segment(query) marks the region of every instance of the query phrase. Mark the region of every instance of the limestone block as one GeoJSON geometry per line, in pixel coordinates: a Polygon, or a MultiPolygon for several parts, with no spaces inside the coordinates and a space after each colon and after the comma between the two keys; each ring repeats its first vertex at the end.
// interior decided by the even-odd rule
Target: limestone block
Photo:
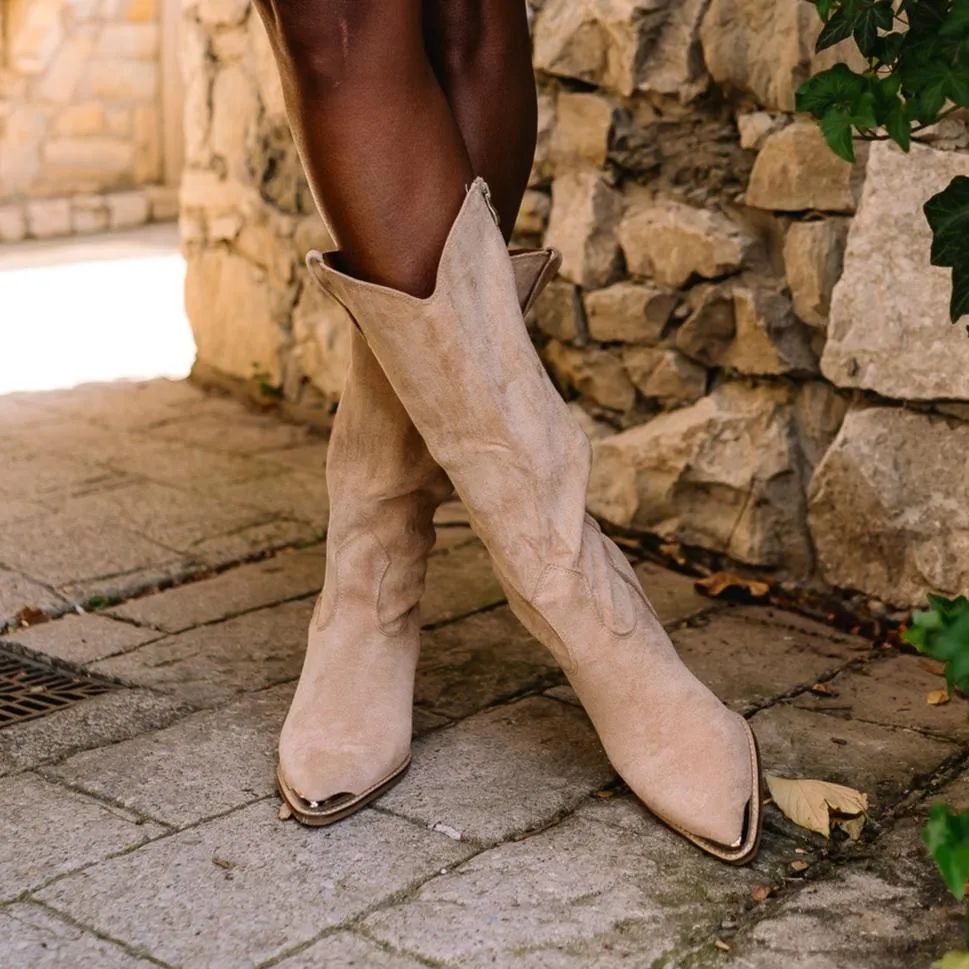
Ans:
{"type": "Polygon", "coordinates": [[[130,138],[133,128],[133,109],[127,105],[107,104],[103,112],[105,133],[118,138],[130,138]]]}
{"type": "Polygon", "coordinates": [[[733,284],[732,290],[736,332],[734,339],[723,354],[720,364],[744,374],[759,375],[778,375],[788,373],[815,373],[819,367],[817,357],[811,347],[810,333],[794,316],[790,301],[777,285],[769,281],[751,280],[733,284]]]}
{"type": "Polygon", "coordinates": [[[183,116],[185,161],[187,165],[196,165],[206,168],[210,163],[209,139],[212,121],[211,100],[212,81],[206,72],[200,70],[193,72],[187,76],[184,87],[183,116]]]}
{"type": "Polygon", "coordinates": [[[105,113],[103,105],[96,101],[89,101],[67,107],[55,116],[51,128],[52,133],[57,136],[76,137],[100,134],[105,127],[105,113]]]}
{"type": "Polygon", "coordinates": [[[5,66],[20,74],[39,75],[46,71],[64,38],[64,22],[62,16],[65,0],[8,0],[3,12],[6,20],[4,33],[5,55],[5,66]]]}
{"type": "Polygon", "coordinates": [[[804,323],[823,330],[827,328],[831,297],[835,285],[842,272],[845,244],[848,228],[846,220],[830,219],[816,222],[799,222],[791,225],[786,234],[783,253],[785,273],[792,298],[795,313],[804,323]]]}
{"type": "Polygon", "coordinates": [[[951,279],[949,270],[932,267],[929,262],[931,234],[921,210],[925,200],[946,187],[955,175],[969,176],[969,154],[936,151],[916,144],[908,155],[885,142],[872,145],[864,191],[858,212],[849,230],[843,275],[834,290],[827,343],[822,360],[822,372],[838,386],[868,389],[888,397],[912,400],[950,399],[969,400],[969,343],[964,328],[950,326],[948,312],[951,279]]]}
{"type": "Polygon", "coordinates": [[[759,151],[762,147],[768,136],[778,130],[786,124],[786,116],[773,114],[765,111],[755,111],[738,114],[736,119],[740,141],[740,145],[742,149],[759,151]]]}
{"type": "Polygon", "coordinates": [[[609,99],[598,94],[587,92],[572,93],[563,91],[557,97],[555,123],[548,150],[549,163],[553,171],[562,172],[581,166],[600,168],[606,163],[610,137],[616,112],[615,106],[609,99]]]}
{"type": "Polygon", "coordinates": [[[589,82],[628,96],[638,90],[678,96],[684,100],[692,99],[706,87],[706,77],[699,49],[698,26],[706,0],[687,0],[679,4],[662,0],[547,0],[534,20],[535,65],[548,73],[589,82]]]}
{"type": "Polygon", "coordinates": [[[631,409],[635,402],[635,389],[626,372],[619,356],[606,350],[595,348],[579,349],[552,340],[546,349],[546,358],[555,375],[563,385],[573,388],[580,396],[608,409],[621,412],[631,409]]]}
{"type": "Polygon", "coordinates": [[[537,105],[537,128],[536,147],[529,182],[530,186],[538,185],[547,181],[552,176],[552,167],[549,155],[556,119],[556,99],[553,92],[540,90],[538,94],[537,105]]]}
{"type": "Polygon", "coordinates": [[[313,213],[300,219],[295,226],[293,236],[293,246],[299,258],[303,258],[311,248],[325,253],[335,248],[335,243],[320,215],[314,211],[313,213]]]}
{"type": "Polygon", "coordinates": [[[101,29],[96,50],[98,56],[109,58],[132,59],[151,59],[157,57],[159,49],[159,26],[155,23],[127,23],[105,24],[101,29]]]}
{"type": "Polygon", "coordinates": [[[0,243],[15,242],[21,241],[27,235],[27,227],[24,208],[19,202],[0,206],[0,243]]]}
{"type": "Polygon", "coordinates": [[[152,101],[157,97],[158,85],[158,65],[151,61],[135,61],[126,64],[124,70],[119,70],[117,62],[114,58],[95,58],[90,61],[80,87],[82,96],[124,102],[152,101]]]}
{"type": "Polygon", "coordinates": [[[144,190],[150,206],[150,221],[169,221],[177,219],[179,214],[179,192],[177,187],[164,185],[153,185],[144,190]]]}
{"type": "Polygon", "coordinates": [[[593,339],[604,342],[620,342],[653,345],[658,343],[677,303],[676,296],[654,283],[638,283],[623,281],[604,289],[586,293],[585,302],[589,334],[593,339]]]}
{"type": "Polygon", "coordinates": [[[757,387],[728,383],[689,407],[673,411],[593,445],[595,458],[588,504],[592,513],[621,527],[630,527],[656,533],[663,537],[714,550],[750,564],[785,567],[800,573],[809,567],[810,555],[804,523],[804,500],[789,391],[779,387],[757,387]]]}
{"type": "Polygon", "coordinates": [[[28,234],[36,238],[46,238],[70,234],[71,229],[71,207],[68,199],[33,199],[26,203],[26,217],[28,234]]]}
{"type": "Polygon", "coordinates": [[[226,249],[211,248],[199,253],[190,253],[187,266],[186,289],[186,306],[201,361],[228,375],[250,380],[257,373],[263,374],[270,383],[277,385],[281,379],[280,353],[285,343],[285,335],[275,321],[273,299],[265,272],[226,249]]]}
{"type": "Polygon", "coordinates": [[[864,170],[861,164],[854,166],[835,155],[826,144],[818,125],[812,120],[797,121],[768,137],[754,164],[746,196],[746,203],[755,208],[782,211],[816,210],[843,213],[855,212],[864,170]]]}
{"type": "Polygon", "coordinates": [[[141,225],[148,221],[150,216],[150,205],[147,193],[143,190],[138,191],[120,192],[106,196],[106,200],[111,228],[116,229],[133,227],[141,225]]]}
{"type": "Polygon", "coordinates": [[[848,409],[848,400],[829,384],[821,380],[810,380],[798,386],[795,402],[795,410],[802,452],[810,469],[816,467],[838,434],[848,409]]]}
{"type": "Polygon", "coordinates": [[[718,366],[728,351],[736,336],[737,329],[732,286],[717,286],[699,287],[691,293],[693,311],[686,321],[676,332],[675,344],[684,354],[706,366],[718,366]]]}
{"type": "Polygon", "coordinates": [[[619,237],[630,272],[672,287],[681,287],[695,275],[707,278],[715,278],[738,270],[743,266],[754,249],[755,241],[743,228],[721,213],[697,208],[673,201],[636,199],[629,206],[619,231],[619,237]]]}
{"type": "Polygon", "coordinates": [[[551,205],[550,197],[545,192],[529,189],[525,193],[515,226],[514,236],[529,236],[542,237],[547,226],[551,205]]]}
{"type": "Polygon", "coordinates": [[[0,183],[4,196],[13,196],[27,191],[35,184],[41,173],[40,147],[46,130],[48,119],[45,110],[22,103],[14,107],[4,118],[0,138],[0,183]]]}
{"type": "Polygon", "coordinates": [[[208,25],[229,26],[240,23],[246,18],[251,5],[250,0],[197,0],[196,6],[196,13],[200,21],[208,25]]]}
{"type": "Polygon", "coordinates": [[[254,68],[260,98],[264,109],[269,117],[284,120],[286,116],[286,111],[280,78],[266,30],[259,16],[250,16],[246,24],[251,54],[251,63],[254,68]]]}
{"type": "Polygon", "coordinates": [[[49,178],[63,183],[67,186],[78,182],[107,187],[132,168],[134,156],[134,147],[131,143],[107,137],[91,137],[87,138],[50,138],[43,147],[43,158],[46,172],[49,178]]]}
{"type": "MultiPolygon", "coordinates": [[[[246,24],[233,28],[220,30],[212,34],[210,38],[212,55],[216,61],[224,65],[234,61],[245,60],[251,48],[251,40],[246,24]]],[[[257,18],[261,23],[261,18],[257,18]]]]}
{"type": "Polygon", "coordinates": [[[969,427],[901,409],[878,407],[849,412],[837,438],[815,473],[809,492],[809,521],[823,575],[830,583],[863,591],[900,607],[921,604],[927,591],[958,594],[969,590],[969,478],[964,457],[969,453],[969,427]]]}
{"type": "Polygon", "coordinates": [[[618,230],[623,210],[623,197],[594,172],[575,172],[561,175],[555,179],[552,188],[552,207],[546,241],[547,245],[559,249],[563,257],[561,276],[587,288],[597,288],[607,285],[615,279],[620,269],[618,230]]]}
{"type": "Polygon", "coordinates": [[[296,341],[295,354],[301,371],[326,398],[332,401],[338,400],[342,392],[350,362],[351,328],[353,324],[346,310],[311,279],[307,279],[293,313],[293,336],[296,341]]]}
{"type": "Polygon", "coordinates": [[[132,174],[133,181],[138,184],[143,184],[160,181],[162,173],[161,122],[159,108],[153,104],[142,104],[134,107],[132,111],[134,151],[132,174]]]}
{"type": "Polygon", "coordinates": [[[708,375],[707,370],[675,350],[649,347],[630,347],[623,352],[623,360],[632,382],[644,397],[656,400],[665,406],[697,402],[706,392],[708,375]]]}
{"type": "Polygon", "coordinates": [[[123,18],[130,23],[140,23],[153,21],[157,19],[158,15],[158,9],[157,0],[127,0],[122,12],[123,18]]]}
{"type": "Polygon", "coordinates": [[[581,298],[578,289],[566,280],[556,279],[549,283],[536,301],[534,309],[534,318],[540,330],[555,340],[583,344],[587,337],[585,320],[581,298]]]}
{"type": "Polygon", "coordinates": [[[212,115],[209,143],[212,152],[223,159],[229,171],[239,177],[247,172],[247,144],[250,128],[259,115],[259,105],[258,96],[252,79],[241,66],[232,65],[222,69],[216,74],[212,87],[212,115]]]}
{"type": "Polygon", "coordinates": [[[819,56],[814,54],[815,43],[822,25],[813,5],[805,0],[711,0],[700,28],[703,56],[712,77],[720,86],[754,95],[763,107],[793,112],[797,87],[815,71],[831,66],[835,61],[846,60],[858,69],[863,69],[856,50],[851,43],[841,44],[819,56]]]}
{"type": "Polygon", "coordinates": [[[38,78],[32,89],[32,96],[40,103],[68,104],[74,98],[86,69],[95,44],[95,34],[92,29],[75,27],[58,50],[49,67],[42,77],[38,78]]]}
{"type": "Polygon", "coordinates": [[[71,201],[72,213],[72,231],[78,234],[92,233],[102,231],[108,228],[109,220],[108,209],[104,197],[99,195],[78,195],[73,197],[71,201]]]}

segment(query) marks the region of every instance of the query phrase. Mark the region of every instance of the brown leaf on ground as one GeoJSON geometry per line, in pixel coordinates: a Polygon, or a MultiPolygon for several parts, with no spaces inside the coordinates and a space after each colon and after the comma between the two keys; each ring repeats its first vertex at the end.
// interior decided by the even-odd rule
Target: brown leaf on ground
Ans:
{"type": "Polygon", "coordinates": [[[823,696],[834,697],[839,696],[838,692],[826,683],[816,682],[818,683],[813,684],[810,690],[811,693],[823,696]]]}
{"type": "Polygon", "coordinates": [[[940,706],[950,702],[951,696],[946,688],[942,688],[937,690],[932,691],[927,694],[926,701],[929,705],[936,706],[940,706]]]}
{"type": "Polygon", "coordinates": [[[682,567],[692,564],[683,552],[682,547],[677,543],[665,543],[659,546],[660,553],[668,557],[682,567]]]}
{"type": "Polygon", "coordinates": [[[757,580],[745,578],[726,571],[720,571],[701,579],[696,580],[695,585],[698,591],[713,598],[727,598],[740,599],[745,601],[767,599],[770,594],[770,587],[769,583],[757,580]]]}
{"type": "Polygon", "coordinates": [[[800,826],[829,838],[832,812],[852,817],[866,814],[868,807],[868,796],[854,789],[822,780],[783,778],[767,774],[765,779],[774,802],[784,815],[800,826]]]}
{"type": "Polygon", "coordinates": [[[288,804],[284,802],[280,806],[278,813],[278,819],[281,821],[285,821],[291,818],[293,814],[292,810],[288,804]]]}
{"type": "Polygon", "coordinates": [[[842,830],[848,837],[852,841],[858,841],[860,838],[867,819],[864,813],[852,818],[842,818],[834,820],[834,824],[842,830]]]}
{"type": "Polygon", "coordinates": [[[790,863],[790,868],[795,872],[799,873],[805,871],[809,866],[808,862],[800,860],[795,860],[790,863]]]}
{"type": "Polygon", "coordinates": [[[751,888],[751,895],[754,901],[759,904],[763,903],[773,892],[773,886],[765,884],[761,884],[755,885],[751,888]]]}
{"type": "Polygon", "coordinates": [[[714,943],[715,947],[719,950],[725,952],[730,952],[730,945],[721,939],[716,939],[714,943]]]}
{"type": "Polygon", "coordinates": [[[31,626],[49,622],[51,617],[42,610],[31,606],[24,606],[16,615],[16,619],[21,626],[31,626]]]}

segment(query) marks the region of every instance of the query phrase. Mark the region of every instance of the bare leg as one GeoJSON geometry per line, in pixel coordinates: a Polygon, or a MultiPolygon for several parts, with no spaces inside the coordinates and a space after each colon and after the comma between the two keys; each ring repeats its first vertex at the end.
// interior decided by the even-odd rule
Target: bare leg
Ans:
{"type": "Polygon", "coordinates": [[[506,240],[511,236],[531,168],[536,142],[537,112],[535,83],[531,60],[531,46],[524,0],[424,0],[424,20],[427,52],[458,124],[476,173],[488,181],[506,240]]]}
{"type": "Polygon", "coordinates": [[[257,0],[274,48],[293,131],[313,193],[343,254],[345,268],[357,276],[423,297],[431,292],[442,246],[475,173],[461,132],[425,50],[422,0],[257,0]]]}

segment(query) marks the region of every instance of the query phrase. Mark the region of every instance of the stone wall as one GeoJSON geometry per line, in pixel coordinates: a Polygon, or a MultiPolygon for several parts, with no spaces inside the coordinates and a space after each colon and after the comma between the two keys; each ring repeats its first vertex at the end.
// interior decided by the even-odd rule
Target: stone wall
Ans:
{"type": "MultiPolygon", "coordinates": [[[[854,167],[830,154],[812,121],[793,115],[795,87],[811,73],[849,51],[814,56],[818,17],[807,0],[544,0],[531,5],[540,101],[539,149],[517,232],[519,243],[556,245],[564,255],[562,272],[540,300],[532,325],[537,345],[563,393],[579,405],[597,453],[589,503],[594,513],[613,524],[710,550],[781,576],[825,581],[900,605],[917,602],[928,588],[954,593],[969,587],[969,337],[947,321],[948,274],[928,266],[929,236],[919,206],[956,173],[969,174],[966,123],[952,117],[909,155],[876,142],[854,167]]],[[[246,0],[197,0],[188,4],[189,164],[183,195],[189,309],[199,344],[199,374],[251,383],[303,414],[325,419],[338,395],[345,363],[347,319],[307,282],[301,252],[328,241],[299,171],[265,37],[246,0]]]]}
{"type": "Polygon", "coordinates": [[[130,226],[155,218],[173,218],[177,213],[177,193],[158,184],[163,181],[161,53],[161,3],[157,0],[0,0],[0,235],[0,242],[130,226]]]}

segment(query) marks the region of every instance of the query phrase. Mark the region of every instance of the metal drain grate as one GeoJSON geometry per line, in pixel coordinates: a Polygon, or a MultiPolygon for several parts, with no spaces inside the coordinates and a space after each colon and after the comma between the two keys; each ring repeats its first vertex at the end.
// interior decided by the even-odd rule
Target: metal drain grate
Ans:
{"type": "Polygon", "coordinates": [[[103,694],[115,688],[113,684],[93,679],[61,669],[57,669],[0,648],[0,728],[19,722],[36,718],[77,703],[85,699],[103,694]]]}

